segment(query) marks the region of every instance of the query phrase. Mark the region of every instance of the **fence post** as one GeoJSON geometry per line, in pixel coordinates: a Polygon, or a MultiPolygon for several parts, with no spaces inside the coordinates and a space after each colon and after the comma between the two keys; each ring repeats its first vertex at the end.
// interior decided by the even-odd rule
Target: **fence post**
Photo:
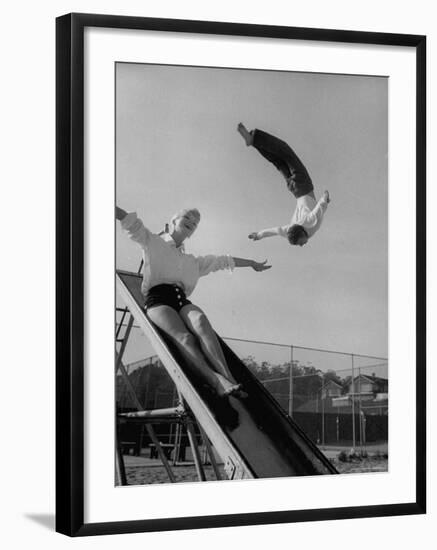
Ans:
{"type": "Polygon", "coordinates": [[[326,446],[325,445],[325,399],[323,394],[323,390],[322,388],[321,394],[322,404],[321,402],[322,410],[322,447],[326,446]]]}
{"type": "Polygon", "coordinates": [[[355,450],[356,443],[355,424],[355,391],[354,370],[354,356],[355,355],[351,354],[352,379],[352,385],[351,383],[352,393],[352,439],[353,443],[352,446],[354,452],[355,450]]]}
{"type": "Polygon", "coordinates": [[[293,346],[290,346],[290,359],[289,380],[289,409],[288,413],[291,418],[293,417],[293,377],[292,373],[293,361],[293,346]]]}
{"type": "Polygon", "coordinates": [[[363,448],[362,423],[362,412],[361,391],[361,369],[359,366],[358,370],[359,390],[359,428],[360,448],[360,452],[362,453],[363,448]]]}

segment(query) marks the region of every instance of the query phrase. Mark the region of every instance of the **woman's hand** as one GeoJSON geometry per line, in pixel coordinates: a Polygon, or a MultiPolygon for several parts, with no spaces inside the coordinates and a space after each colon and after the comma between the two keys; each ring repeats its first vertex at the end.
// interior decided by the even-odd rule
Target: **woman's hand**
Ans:
{"type": "Polygon", "coordinates": [[[265,262],[260,262],[252,261],[252,265],[251,266],[255,271],[260,272],[271,268],[273,266],[269,265],[265,265],[267,264],[267,260],[263,261],[265,262]]]}
{"type": "Polygon", "coordinates": [[[117,206],[115,206],[115,215],[116,219],[120,221],[124,219],[127,215],[127,212],[121,208],[120,208],[117,206]]]}

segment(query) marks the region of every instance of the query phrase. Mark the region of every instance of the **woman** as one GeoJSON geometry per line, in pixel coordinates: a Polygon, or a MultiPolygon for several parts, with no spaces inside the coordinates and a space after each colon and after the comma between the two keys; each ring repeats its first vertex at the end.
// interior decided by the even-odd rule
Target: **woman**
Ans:
{"type": "Polygon", "coordinates": [[[195,232],[200,220],[200,212],[196,209],[182,210],[173,216],[167,230],[161,234],[155,234],[148,230],[135,213],[129,213],[116,206],[116,217],[130,238],[142,248],[144,264],[142,290],[146,298],[145,305],[148,316],[155,325],[166,333],[188,360],[202,380],[215,390],[218,396],[227,396],[244,397],[246,394],[232,376],[215,333],[206,316],[200,308],[190,302],[187,298],[193,291],[200,277],[222,269],[232,270],[237,267],[250,267],[256,271],[263,271],[270,268],[266,261],[262,262],[224,255],[220,256],[210,255],[197,257],[184,253],[183,242],[195,232]]]}

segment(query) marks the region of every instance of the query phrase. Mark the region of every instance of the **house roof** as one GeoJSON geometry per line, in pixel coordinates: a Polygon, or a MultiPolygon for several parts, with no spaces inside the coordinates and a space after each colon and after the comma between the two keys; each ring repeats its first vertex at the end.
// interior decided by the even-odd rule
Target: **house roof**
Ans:
{"type": "Polygon", "coordinates": [[[328,386],[333,384],[339,388],[342,388],[342,384],[339,383],[331,379],[329,380],[328,380],[322,385],[322,389],[328,386]]]}
{"type": "Polygon", "coordinates": [[[388,383],[388,379],[387,378],[377,377],[376,376],[363,374],[362,373],[354,377],[354,381],[360,378],[364,378],[370,381],[370,382],[381,383],[388,383]]]}

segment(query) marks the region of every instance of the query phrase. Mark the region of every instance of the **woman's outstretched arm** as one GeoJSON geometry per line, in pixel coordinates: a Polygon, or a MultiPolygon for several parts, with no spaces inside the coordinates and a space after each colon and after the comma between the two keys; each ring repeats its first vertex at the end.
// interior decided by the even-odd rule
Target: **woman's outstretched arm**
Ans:
{"type": "Polygon", "coordinates": [[[127,233],[130,239],[131,239],[142,247],[146,246],[148,239],[150,235],[150,231],[145,227],[142,221],[138,218],[136,213],[129,213],[116,205],[115,210],[116,219],[120,221],[122,227],[127,233]]]}
{"type": "Polygon", "coordinates": [[[206,256],[198,257],[196,258],[199,268],[199,276],[204,276],[210,273],[220,270],[225,270],[232,271],[238,267],[250,267],[256,271],[263,271],[270,268],[271,266],[267,265],[267,259],[263,262],[258,262],[248,259],[238,258],[228,255],[217,256],[213,255],[208,255],[206,256]]]}
{"type": "Polygon", "coordinates": [[[253,260],[241,258],[233,257],[234,263],[235,263],[235,267],[250,267],[256,271],[263,271],[271,268],[272,266],[271,265],[267,265],[267,259],[263,262],[257,262],[253,260]]]}

